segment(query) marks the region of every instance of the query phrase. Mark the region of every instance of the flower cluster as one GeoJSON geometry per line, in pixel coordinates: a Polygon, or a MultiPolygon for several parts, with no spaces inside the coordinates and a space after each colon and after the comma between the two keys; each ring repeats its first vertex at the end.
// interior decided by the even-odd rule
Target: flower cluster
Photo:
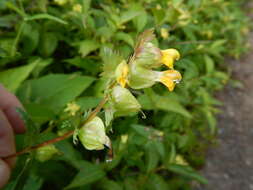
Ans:
{"type": "MultiPolygon", "coordinates": [[[[141,89],[148,88],[154,85],[155,83],[160,82],[166,86],[172,92],[176,85],[182,78],[180,73],[174,69],[174,62],[180,58],[179,52],[175,49],[171,49],[161,50],[153,45],[155,44],[150,42],[153,36],[151,29],[142,35],[142,37],[137,44],[133,55],[128,61],[122,60],[113,70],[114,75],[109,79],[115,81],[112,86],[105,91],[105,93],[108,98],[107,104],[104,106],[105,112],[106,126],[108,126],[113,118],[114,117],[125,116],[130,114],[139,112],[141,110],[141,106],[137,100],[130,91],[129,88],[136,89],[141,89]],[[163,71],[154,70],[161,66],[164,65],[169,69],[163,71]]],[[[89,150],[100,150],[104,148],[105,145],[110,148],[110,140],[106,134],[103,121],[97,116],[90,121],[82,126],[78,131],[78,137],[85,148],[89,150]]],[[[68,111],[73,117],[79,108],[70,103],[64,111],[68,111]]]]}
{"type": "Polygon", "coordinates": [[[119,84],[124,88],[127,85],[134,89],[140,89],[147,88],[153,86],[156,82],[160,82],[164,84],[170,90],[168,91],[173,91],[176,83],[180,82],[182,78],[180,73],[174,69],[174,62],[180,58],[179,52],[175,49],[171,49],[161,50],[155,46],[150,42],[145,42],[142,47],[139,47],[139,52],[135,55],[135,59],[127,65],[126,61],[122,61],[118,66],[115,73],[116,79],[119,84]],[[169,69],[165,71],[159,72],[161,71],[152,70],[159,67],[165,64],[169,69]]]}

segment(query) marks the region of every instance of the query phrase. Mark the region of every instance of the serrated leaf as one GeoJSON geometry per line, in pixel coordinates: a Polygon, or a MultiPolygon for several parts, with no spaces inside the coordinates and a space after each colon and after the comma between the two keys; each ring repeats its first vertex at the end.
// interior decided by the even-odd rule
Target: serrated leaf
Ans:
{"type": "Polygon", "coordinates": [[[115,75],[115,70],[117,66],[123,59],[119,54],[115,52],[109,47],[104,46],[101,50],[100,53],[101,59],[102,57],[103,65],[103,71],[102,76],[106,77],[107,78],[113,78],[115,75]]]}

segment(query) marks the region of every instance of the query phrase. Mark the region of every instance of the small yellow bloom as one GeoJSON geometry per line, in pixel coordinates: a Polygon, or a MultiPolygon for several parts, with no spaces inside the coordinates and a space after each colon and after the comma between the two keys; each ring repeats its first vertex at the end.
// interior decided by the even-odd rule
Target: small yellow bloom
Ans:
{"type": "Polygon", "coordinates": [[[179,59],[180,57],[180,53],[175,49],[168,49],[160,51],[162,52],[161,62],[167,66],[171,69],[173,69],[173,67],[174,61],[179,59]]]}
{"type": "Polygon", "coordinates": [[[173,91],[175,86],[175,83],[181,82],[180,81],[182,78],[181,74],[178,71],[174,70],[166,70],[168,71],[161,72],[161,74],[159,80],[162,83],[167,87],[168,87],[169,91],[173,91]]]}
{"type": "Polygon", "coordinates": [[[164,28],[161,28],[160,32],[163,39],[166,39],[170,36],[169,35],[168,29],[164,28]]]}
{"type": "Polygon", "coordinates": [[[74,13],[75,12],[81,13],[82,11],[82,6],[79,4],[75,4],[72,9],[73,9],[74,13]]]}
{"type": "Polygon", "coordinates": [[[126,144],[128,140],[128,135],[126,133],[125,135],[121,135],[121,142],[124,144],[126,144]]]}
{"type": "Polygon", "coordinates": [[[70,102],[72,103],[68,103],[66,109],[65,107],[64,112],[68,112],[71,113],[69,114],[73,116],[81,109],[79,108],[81,107],[74,102],[70,102]]]}
{"type": "Polygon", "coordinates": [[[69,1],[67,0],[54,0],[55,3],[61,6],[67,3],[69,1]]]}
{"type": "Polygon", "coordinates": [[[157,4],[156,7],[157,10],[161,10],[162,8],[160,4],[157,4]]]}
{"type": "Polygon", "coordinates": [[[183,158],[184,157],[180,155],[176,155],[175,162],[175,164],[187,166],[189,165],[187,161],[183,158]]]}
{"type": "Polygon", "coordinates": [[[124,88],[128,82],[128,81],[127,77],[128,79],[129,68],[125,60],[121,62],[116,69],[115,75],[116,73],[116,79],[119,84],[124,88]]]}

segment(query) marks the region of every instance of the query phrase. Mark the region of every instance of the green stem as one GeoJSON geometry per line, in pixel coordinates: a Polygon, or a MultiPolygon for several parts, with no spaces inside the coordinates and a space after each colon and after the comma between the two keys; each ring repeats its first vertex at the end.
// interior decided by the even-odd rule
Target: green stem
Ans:
{"type": "Polygon", "coordinates": [[[23,20],[18,30],[18,32],[13,44],[11,50],[11,55],[12,57],[16,54],[17,46],[19,42],[21,34],[23,30],[25,22],[23,20]]]}

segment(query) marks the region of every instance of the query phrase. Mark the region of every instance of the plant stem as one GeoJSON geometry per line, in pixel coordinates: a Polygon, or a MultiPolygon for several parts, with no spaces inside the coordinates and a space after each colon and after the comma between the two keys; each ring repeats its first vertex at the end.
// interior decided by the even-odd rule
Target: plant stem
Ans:
{"type": "MultiPolygon", "coordinates": [[[[1,158],[4,159],[8,159],[19,156],[20,155],[30,152],[37,149],[41,147],[47,146],[47,145],[56,143],[65,139],[73,135],[74,134],[74,130],[70,131],[61,136],[55,138],[44,142],[30,147],[28,147],[20,151],[8,156],[1,158]]],[[[87,118],[80,126],[82,126],[93,119],[103,107],[107,101],[108,100],[108,96],[106,96],[99,104],[89,115],[87,118]]],[[[114,86],[113,84],[112,86],[114,86]]]]}

